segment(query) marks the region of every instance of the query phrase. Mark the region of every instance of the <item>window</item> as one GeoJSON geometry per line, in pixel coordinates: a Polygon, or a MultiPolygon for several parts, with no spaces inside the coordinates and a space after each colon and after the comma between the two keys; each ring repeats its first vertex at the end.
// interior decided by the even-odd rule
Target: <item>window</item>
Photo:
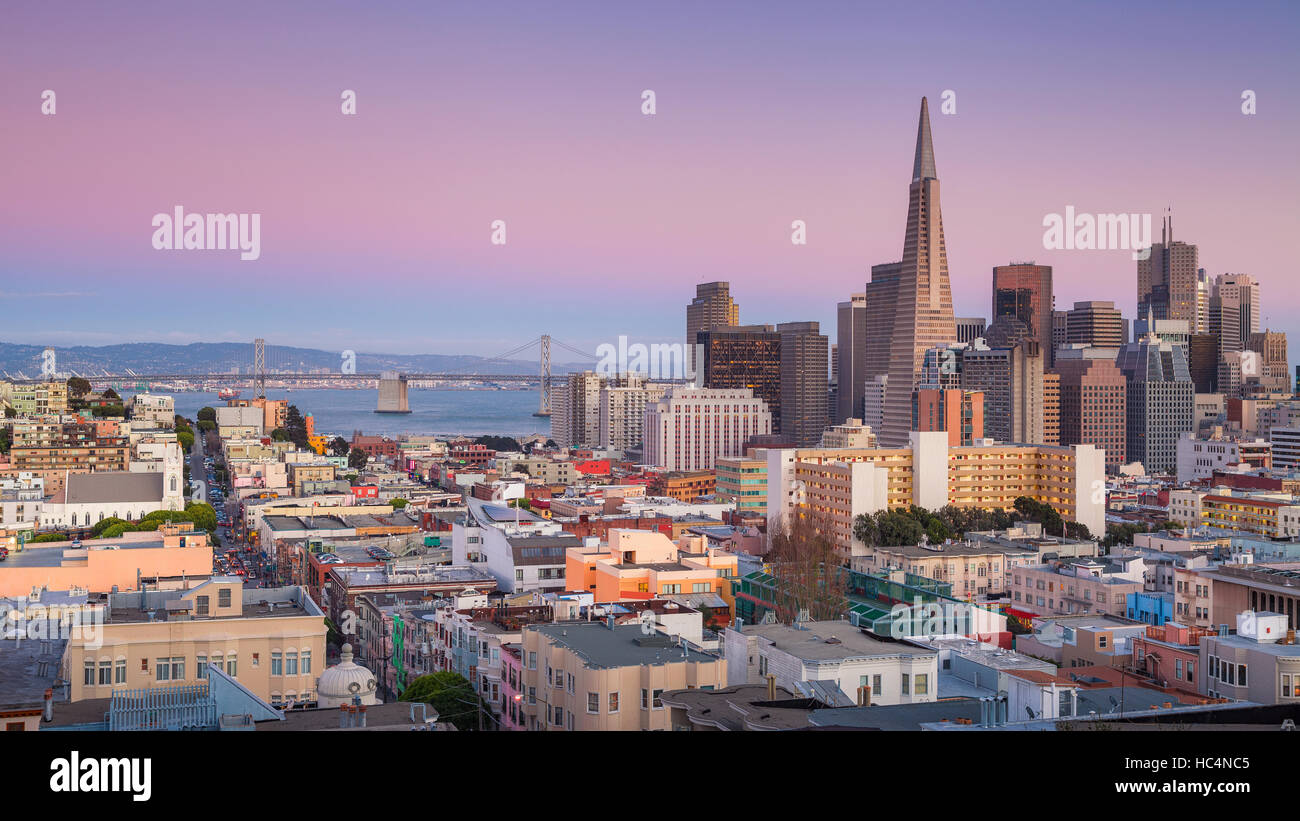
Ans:
{"type": "Polygon", "coordinates": [[[928,674],[917,674],[915,678],[915,695],[926,695],[928,692],[928,674]]]}
{"type": "Polygon", "coordinates": [[[308,650],[304,650],[300,652],[301,669],[301,673],[305,675],[311,673],[311,652],[308,650]]]}
{"type": "Polygon", "coordinates": [[[205,595],[196,597],[196,614],[203,616],[209,615],[209,597],[205,595]]]}
{"type": "Polygon", "coordinates": [[[608,698],[609,705],[608,712],[615,713],[619,712],[619,692],[610,692],[608,698]]]}
{"type": "Polygon", "coordinates": [[[680,594],[681,590],[681,584],[664,584],[662,587],[662,594],[680,594]]]}
{"type": "Polygon", "coordinates": [[[196,657],[196,677],[202,679],[207,677],[208,659],[206,654],[198,654],[196,657]]]}
{"type": "Polygon", "coordinates": [[[235,655],[232,655],[227,658],[226,665],[226,671],[229,676],[234,677],[237,675],[237,659],[235,655]]]}
{"type": "Polygon", "coordinates": [[[710,582],[693,583],[693,593],[707,593],[712,592],[712,586],[710,582]]]}
{"type": "Polygon", "coordinates": [[[653,705],[654,709],[662,709],[664,705],[663,704],[661,698],[663,691],[662,689],[655,689],[653,692],[653,705]]]}
{"type": "Polygon", "coordinates": [[[575,677],[571,673],[567,675],[567,692],[574,693],[575,683],[575,677]]]}
{"type": "Polygon", "coordinates": [[[170,659],[166,658],[161,658],[156,660],[156,666],[155,670],[156,676],[156,681],[170,681],[170,659]]]}
{"type": "Polygon", "coordinates": [[[882,674],[874,674],[872,677],[872,691],[873,697],[877,697],[883,694],[882,685],[882,674]]]}
{"type": "Polygon", "coordinates": [[[271,670],[270,675],[275,676],[283,676],[283,666],[282,653],[279,651],[271,651],[271,670]]]}
{"type": "Polygon", "coordinates": [[[641,709],[646,710],[649,706],[649,693],[647,689],[643,688],[642,687],[641,691],[641,709]]]}
{"type": "Polygon", "coordinates": [[[518,582],[524,582],[524,573],[523,569],[516,569],[515,574],[515,580],[518,582]]]}
{"type": "Polygon", "coordinates": [[[218,606],[221,608],[229,608],[231,605],[231,589],[227,587],[219,589],[218,600],[218,606]]]}
{"type": "Polygon", "coordinates": [[[1292,697],[1292,676],[1288,674],[1281,674],[1281,684],[1280,688],[1282,697],[1287,698],[1292,697]]]}
{"type": "Polygon", "coordinates": [[[536,688],[531,686],[528,689],[528,700],[529,704],[536,704],[536,688]]]}
{"type": "Polygon", "coordinates": [[[537,663],[536,652],[528,652],[528,669],[533,670],[537,669],[537,663]]]}
{"type": "Polygon", "coordinates": [[[126,659],[120,659],[115,662],[115,677],[114,684],[122,684],[126,683],[126,659]]]}
{"type": "Polygon", "coordinates": [[[95,686],[95,661],[88,659],[84,663],[84,669],[83,684],[86,686],[95,686]]]}
{"type": "Polygon", "coordinates": [[[554,706],[553,723],[556,726],[563,726],[563,708],[559,706],[554,706]]]}
{"type": "Polygon", "coordinates": [[[111,685],[112,665],[111,661],[99,661],[98,680],[98,685],[111,685]]]}
{"type": "Polygon", "coordinates": [[[587,697],[587,713],[599,713],[599,694],[595,692],[588,692],[587,697]]]}
{"type": "Polygon", "coordinates": [[[910,695],[910,675],[905,673],[901,675],[901,695],[910,695]]]}
{"type": "Polygon", "coordinates": [[[175,681],[183,680],[186,678],[185,671],[185,658],[171,658],[171,678],[175,681]]]}
{"type": "Polygon", "coordinates": [[[285,662],[286,675],[298,675],[298,653],[295,651],[290,651],[286,653],[285,662]]]}

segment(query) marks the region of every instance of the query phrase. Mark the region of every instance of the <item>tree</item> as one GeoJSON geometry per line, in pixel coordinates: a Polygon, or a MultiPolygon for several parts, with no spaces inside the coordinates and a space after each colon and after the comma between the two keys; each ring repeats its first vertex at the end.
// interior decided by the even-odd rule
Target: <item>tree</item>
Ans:
{"type": "Polygon", "coordinates": [[[28,541],[28,543],[39,543],[69,541],[69,535],[62,533],[49,533],[36,536],[28,541]]]}
{"type": "Polygon", "coordinates": [[[177,432],[177,439],[183,450],[188,451],[192,449],[195,437],[191,431],[187,430],[181,430],[177,432]]]}
{"type": "Polygon", "coordinates": [[[406,499],[401,497],[396,497],[389,501],[390,503],[395,510],[400,510],[407,506],[410,502],[406,499]]]}
{"type": "Polygon", "coordinates": [[[216,414],[215,409],[209,406],[205,406],[198,411],[195,418],[200,421],[207,421],[216,422],[216,414]]]}
{"type": "Polygon", "coordinates": [[[473,443],[483,445],[488,448],[501,452],[514,452],[522,450],[518,441],[510,437],[489,435],[483,435],[475,439],[473,443]]]}
{"type": "Polygon", "coordinates": [[[116,400],[120,401],[121,397],[111,388],[106,388],[102,394],[103,398],[112,400],[116,400]]]}
{"type": "Polygon", "coordinates": [[[117,517],[108,517],[96,523],[91,529],[91,534],[96,537],[102,536],[106,530],[118,524],[128,524],[127,521],[117,517]]]}
{"type": "Polygon", "coordinates": [[[367,452],[358,447],[353,447],[349,453],[348,464],[349,468],[361,469],[365,467],[369,457],[367,452]]]}
{"type": "Polygon", "coordinates": [[[283,427],[289,438],[297,448],[304,449],[309,448],[309,441],[306,429],[305,419],[296,405],[289,405],[286,412],[285,422],[283,427]]]}
{"type": "Polygon", "coordinates": [[[11,445],[11,438],[10,429],[7,427],[0,426],[0,454],[6,454],[9,452],[11,445]]]}
{"type": "Polygon", "coordinates": [[[329,443],[329,450],[333,456],[345,456],[349,454],[350,446],[349,442],[341,436],[337,436],[329,443]]]}
{"type": "Polygon", "coordinates": [[[271,433],[271,438],[273,441],[280,442],[289,441],[290,437],[285,428],[276,428],[271,433]]]}
{"type": "Polygon", "coordinates": [[[67,387],[69,396],[79,398],[90,392],[91,388],[89,381],[81,377],[72,377],[67,380],[67,387]]]}
{"type": "Polygon", "coordinates": [[[845,576],[841,567],[842,560],[829,536],[829,522],[820,514],[805,508],[796,508],[791,516],[774,523],[775,528],[767,558],[777,583],[775,592],[778,617],[788,622],[805,609],[813,620],[840,619],[847,609],[845,576]]]}
{"type": "Polygon", "coordinates": [[[437,711],[441,721],[450,721],[461,731],[477,730],[483,718],[479,713],[486,707],[467,679],[453,671],[441,671],[417,677],[411,682],[399,697],[399,701],[428,703],[437,711]]]}
{"type": "Polygon", "coordinates": [[[124,417],[125,413],[125,409],[123,405],[119,404],[113,404],[109,405],[97,406],[92,409],[92,415],[96,417],[124,417]]]}
{"type": "Polygon", "coordinates": [[[213,431],[217,429],[217,425],[214,421],[206,419],[200,419],[197,423],[198,428],[205,433],[213,431]]]}

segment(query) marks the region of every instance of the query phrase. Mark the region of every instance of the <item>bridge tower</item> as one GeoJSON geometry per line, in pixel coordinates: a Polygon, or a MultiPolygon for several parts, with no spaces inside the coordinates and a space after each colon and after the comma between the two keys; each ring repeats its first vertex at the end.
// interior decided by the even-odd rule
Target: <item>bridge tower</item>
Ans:
{"type": "Polygon", "coordinates": [[[536,417],[550,417],[552,405],[551,384],[550,380],[551,374],[550,348],[551,338],[549,334],[543,334],[540,338],[540,375],[541,379],[539,391],[539,410],[532,415],[536,417]]]}
{"type": "Polygon", "coordinates": [[[257,398],[265,399],[266,394],[266,376],[265,343],[264,338],[256,338],[254,342],[254,376],[255,394],[257,398]]]}

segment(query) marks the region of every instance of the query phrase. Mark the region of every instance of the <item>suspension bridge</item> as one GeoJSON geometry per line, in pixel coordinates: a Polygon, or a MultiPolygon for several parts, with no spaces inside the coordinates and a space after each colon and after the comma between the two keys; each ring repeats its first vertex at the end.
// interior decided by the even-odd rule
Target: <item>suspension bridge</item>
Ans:
{"type": "MultiPolygon", "coordinates": [[[[229,370],[205,372],[197,370],[165,369],[143,373],[124,367],[119,373],[103,369],[59,372],[54,349],[48,348],[42,353],[39,377],[4,372],[5,379],[18,384],[29,384],[77,376],[121,390],[147,391],[157,383],[185,384],[200,383],[207,386],[250,387],[258,398],[265,398],[268,381],[277,386],[317,383],[335,385],[374,382],[381,393],[380,410],[383,406],[384,383],[400,382],[404,405],[405,385],[412,383],[459,383],[536,385],[538,390],[538,416],[550,416],[553,384],[567,380],[567,373],[552,374],[552,347],[573,357],[584,369],[595,364],[597,357],[592,353],[543,334],[496,356],[474,360],[462,368],[436,372],[422,372],[391,370],[361,372],[356,369],[357,353],[342,350],[336,369],[321,367],[318,355],[316,365],[304,361],[303,350],[281,346],[268,348],[264,339],[253,340],[247,360],[220,363],[229,370]],[[483,372],[493,366],[518,366],[520,357],[533,349],[537,350],[538,370],[533,374],[483,372]]],[[[665,379],[658,381],[679,382],[684,380],[665,379]]]]}

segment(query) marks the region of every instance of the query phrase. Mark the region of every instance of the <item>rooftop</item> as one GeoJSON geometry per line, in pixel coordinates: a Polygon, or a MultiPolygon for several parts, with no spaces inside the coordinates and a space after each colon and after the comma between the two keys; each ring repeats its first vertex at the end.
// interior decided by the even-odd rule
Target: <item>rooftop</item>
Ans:
{"type": "Polygon", "coordinates": [[[570,649],[590,667],[604,669],[638,665],[657,665],[683,662],[708,663],[720,661],[718,657],[679,646],[662,634],[646,635],[639,624],[616,625],[612,629],[604,622],[588,622],[582,621],[531,626],[526,629],[538,631],[553,643],[570,649]]]}
{"type": "Polygon", "coordinates": [[[746,636],[756,635],[771,641],[776,648],[805,661],[817,662],[876,656],[918,656],[934,654],[935,650],[900,642],[887,641],[870,635],[846,621],[809,621],[800,625],[770,624],[744,625],[740,631],[746,636]]]}
{"type": "Polygon", "coordinates": [[[0,706],[10,706],[42,704],[45,690],[53,687],[58,675],[62,656],[67,643],[66,639],[36,640],[24,638],[20,639],[0,639],[0,706]]]}

